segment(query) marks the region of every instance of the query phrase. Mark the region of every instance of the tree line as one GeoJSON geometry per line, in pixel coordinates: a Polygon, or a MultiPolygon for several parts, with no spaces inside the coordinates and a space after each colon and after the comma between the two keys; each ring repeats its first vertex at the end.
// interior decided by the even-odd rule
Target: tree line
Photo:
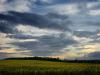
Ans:
{"type": "Polygon", "coordinates": [[[73,60],[69,60],[65,59],[61,60],[60,58],[56,58],[46,57],[40,57],[34,56],[36,57],[25,57],[13,58],[7,58],[4,60],[39,60],[50,61],[61,62],[65,62],[78,63],[100,63],[100,60],[79,60],[77,59],[73,60]]]}

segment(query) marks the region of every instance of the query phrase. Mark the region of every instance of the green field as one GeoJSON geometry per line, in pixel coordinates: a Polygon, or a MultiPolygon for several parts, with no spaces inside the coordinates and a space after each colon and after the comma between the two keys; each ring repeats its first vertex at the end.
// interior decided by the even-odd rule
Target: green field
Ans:
{"type": "Polygon", "coordinates": [[[0,75],[100,75],[100,64],[96,64],[84,63],[73,63],[57,62],[46,61],[32,60],[0,60],[0,75]]]}

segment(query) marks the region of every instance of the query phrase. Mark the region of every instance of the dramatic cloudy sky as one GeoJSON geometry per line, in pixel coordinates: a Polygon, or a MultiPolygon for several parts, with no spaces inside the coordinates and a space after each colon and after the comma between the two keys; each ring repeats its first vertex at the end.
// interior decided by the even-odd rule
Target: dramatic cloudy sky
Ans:
{"type": "Polygon", "coordinates": [[[37,56],[46,56],[63,58],[70,59],[100,59],[100,0],[0,0],[0,58],[17,57],[37,56]]]}

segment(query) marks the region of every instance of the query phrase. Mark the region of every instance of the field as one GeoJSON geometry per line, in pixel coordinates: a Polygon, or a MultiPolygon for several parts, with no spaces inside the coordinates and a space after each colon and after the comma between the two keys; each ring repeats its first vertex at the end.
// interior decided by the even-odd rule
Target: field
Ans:
{"type": "Polygon", "coordinates": [[[0,75],[100,75],[100,64],[96,64],[84,63],[73,63],[57,62],[46,61],[32,60],[0,60],[0,75]]]}

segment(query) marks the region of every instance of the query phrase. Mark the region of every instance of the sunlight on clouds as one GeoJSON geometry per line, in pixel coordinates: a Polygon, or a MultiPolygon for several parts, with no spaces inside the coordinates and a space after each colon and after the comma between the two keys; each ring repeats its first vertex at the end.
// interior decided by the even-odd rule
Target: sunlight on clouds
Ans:
{"type": "Polygon", "coordinates": [[[35,41],[39,41],[36,39],[20,39],[10,38],[6,36],[11,34],[0,33],[0,44],[5,44],[9,43],[13,42],[11,43],[16,42],[26,42],[35,41]]]}
{"type": "Polygon", "coordinates": [[[63,33],[62,32],[57,30],[47,29],[41,29],[36,27],[25,25],[27,26],[22,25],[18,25],[16,28],[19,32],[26,35],[37,36],[51,35],[55,35],[63,33]]]}
{"type": "Polygon", "coordinates": [[[29,8],[30,2],[31,1],[26,0],[22,0],[18,1],[16,0],[11,4],[15,5],[13,6],[13,10],[17,11],[21,12],[19,11],[25,12],[26,11],[30,11],[30,6],[29,8]],[[15,8],[15,9],[14,10],[14,8],[15,8]]]}
{"type": "Polygon", "coordinates": [[[51,56],[55,58],[66,59],[74,59],[80,57],[80,55],[79,55],[75,52],[71,51],[67,51],[69,52],[66,52],[62,54],[54,56],[51,56]]]}
{"type": "Polygon", "coordinates": [[[81,53],[90,53],[94,52],[99,51],[100,47],[100,44],[95,44],[91,45],[85,45],[83,48],[85,49],[81,50],[81,53]]]}
{"type": "Polygon", "coordinates": [[[100,44],[95,44],[91,45],[87,45],[76,47],[71,46],[67,47],[63,50],[63,53],[53,56],[51,56],[55,58],[68,59],[84,59],[84,56],[91,53],[100,51],[100,44]],[[79,47],[80,50],[78,50],[79,47]],[[82,49],[82,50],[81,51],[81,49],[82,49]],[[67,50],[68,50],[68,51],[67,52],[67,50]]]}
{"type": "Polygon", "coordinates": [[[97,36],[100,36],[100,33],[98,33],[97,36]]]}
{"type": "Polygon", "coordinates": [[[36,39],[22,39],[24,40],[20,39],[22,40],[16,39],[15,38],[16,41],[14,42],[32,42],[30,41],[34,42],[32,41],[39,41],[36,39]]]}
{"type": "Polygon", "coordinates": [[[96,7],[96,6],[100,4],[100,2],[91,2],[93,3],[88,3],[87,6],[87,8],[91,9],[96,7]]]}
{"type": "MultiPolygon", "coordinates": [[[[65,7],[61,10],[65,10],[64,9],[66,10],[64,12],[70,14],[74,14],[78,12],[77,6],[73,4],[74,5],[63,6],[65,7]]],[[[63,11],[62,11],[62,12],[63,12],[63,11]]]]}
{"type": "Polygon", "coordinates": [[[9,49],[0,50],[0,57],[6,58],[17,57],[32,57],[32,54],[30,50],[18,50],[11,48],[9,49]]]}
{"type": "MultiPolygon", "coordinates": [[[[17,0],[13,0],[9,2],[11,3],[6,2],[9,0],[0,0],[0,12],[11,11],[9,10],[21,12],[26,12],[30,11],[30,6],[28,5],[31,5],[31,2],[27,0],[19,0],[21,1],[17,0]]],[[[33,1],[34,1],[35,0],[33,0],[33,1]]]]}
{"type": "Polygon", "coordinates": [[[73,36],[73,39],[81,43],[86,43],[90,41],[93,41],[93,39],[85,37],[81,37],[73,36]]]}
{"type": "Polygon", "coordinates": [[[91,10],[90,13],[90,15],[94,16],[99,15],[100,15],[100,10],[91,10]]]}
{"type": "Polygon", "coordinates": [[[6,8],[5,4],[6,0],[0,0],[0,12],[4,12],[6,9],[6,8]]]}
{"type": "Polygon", "coordinates": [[[64,15],[68,14],[66,15],[72,15],[76,14],[79,10],[77,9],[77,5],[75,4],[62,4],[60,5],[56,5],[49,7],[50,9],[60,14],[66,14],[64,15]]]}
{"type": "Polygon", "coordinates": [[[36,39],[18,39],[6,37],[0,37],[0,44],[4,44],[16,42],[26,42],[35,41],[39,41],[36,39]]]}
{"type": "Polygon", "coordinates": [[[7,37],[6,38],[7,34],[3,33],[0,33],[0,44],[4,44],[9,43],[14,41],[14,40],[7,37]]]}
{"type": "Polygon", "coordinates": [[[42,2],[51,3],[54,1],[52,0],[41,0],[42,2]]]}
{"type": "Polygon", "coordinates": [[[0,52],[6,51],[8,52],[15,51],[15,49],[14,51],[15,47],[17,50],[18,48],[18,47],[14,45],[10,44],[11,43],[15,43],[16,42],[20,43],[25,42],[30,42],[39,41],[36,39],[19,39],[7,37],[9,35],[13,35],[11,34],[0,33],[0,48],[3,49],[2,48],[7,49],[5,50],[1,51],[3,50],[0,50],[0,52]],[[8,49],[6,48],[10,48],[12,49],[9,49],[7,50],[8,49]],[[14,49],[13,50],[12,48],[14,48],[14,49]]]}
{"type": "Polygon", "coordinates": [[[19,51],[12,48],[10,49],[8,49],[0,50],[0,53],[21,53],[25,52],[26,53],[31,51],[29,50],[22,50],[24,51],[20,50],[19,51]]]}

